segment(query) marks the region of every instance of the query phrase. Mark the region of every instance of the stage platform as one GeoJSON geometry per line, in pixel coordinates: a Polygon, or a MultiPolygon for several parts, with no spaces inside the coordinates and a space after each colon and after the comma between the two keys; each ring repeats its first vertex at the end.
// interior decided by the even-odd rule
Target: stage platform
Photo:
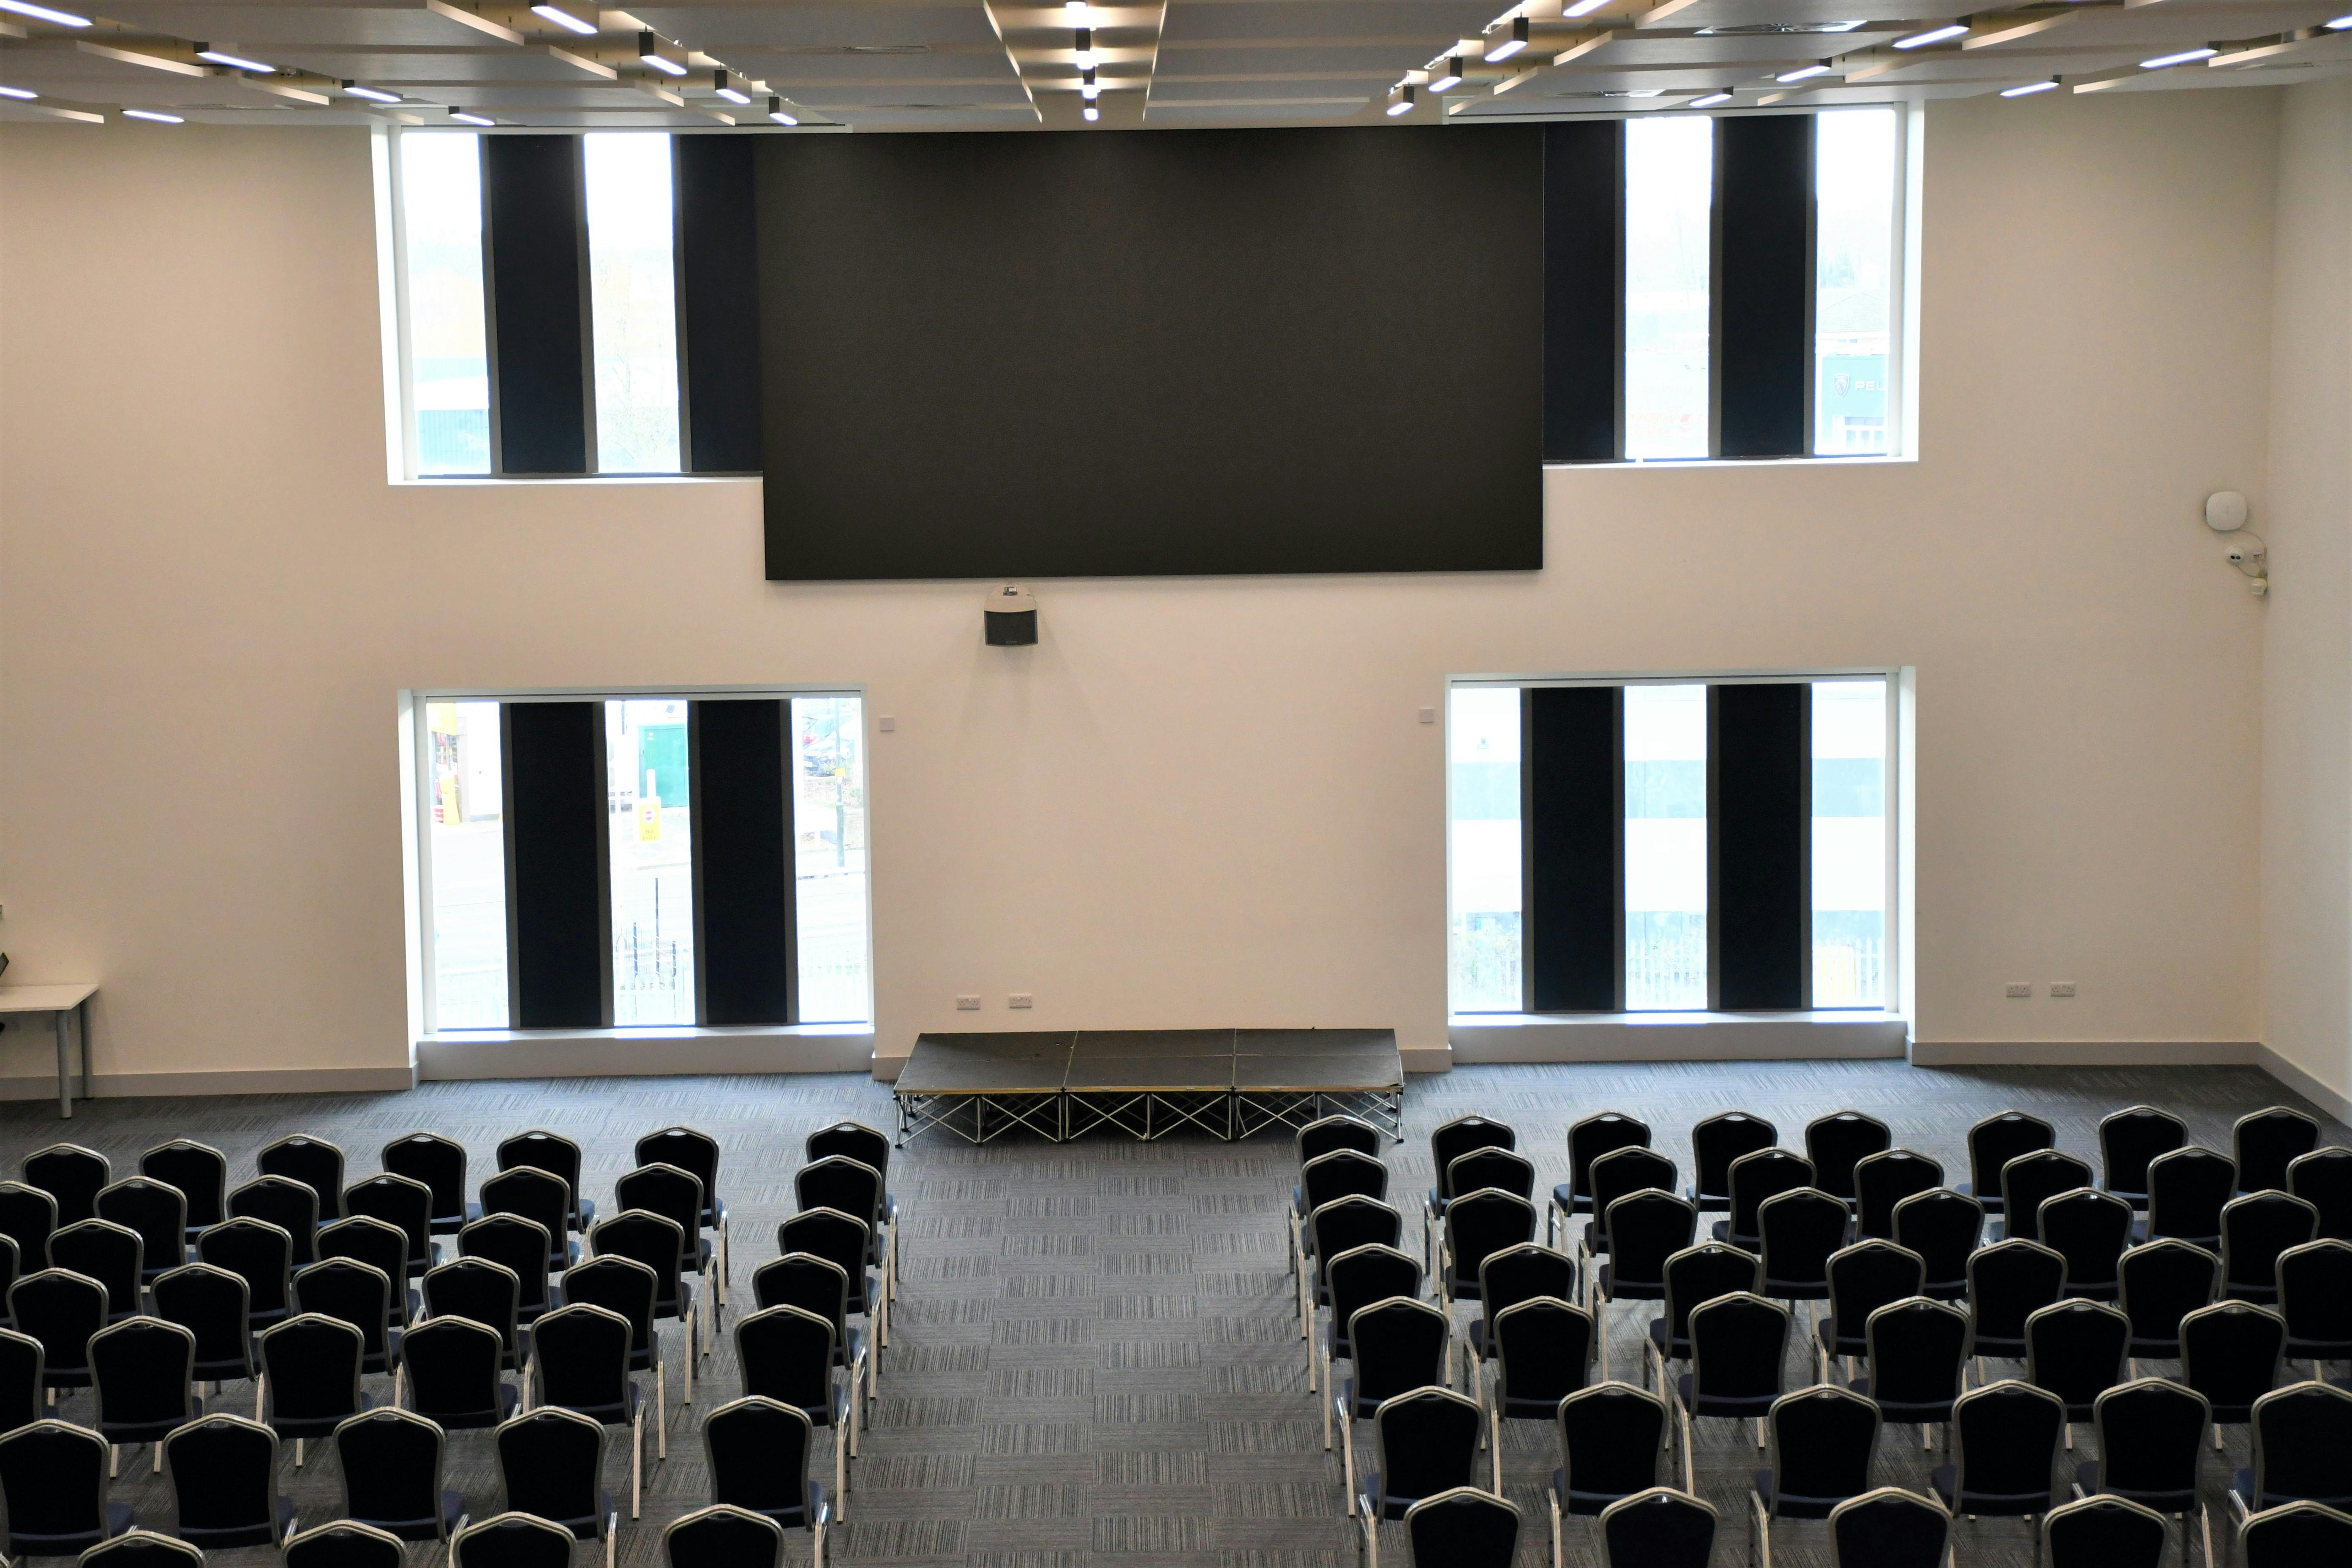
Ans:
{"type": "Polygon", "coordinates": [[[926,1131],[943,1131],[978,1144],[1022,1128],[1055,1142],[1102,1131],[1150,1141],[1191,1126],[1229,1142],[1270,1128],[1291,1129],[1336,1111],[1357,1115],[1401,1138],[1403,1068],[1392,1029],[1217,1029],[940,1034],[920,1035],[894,1085],[900,1147],[926,1131]]]}

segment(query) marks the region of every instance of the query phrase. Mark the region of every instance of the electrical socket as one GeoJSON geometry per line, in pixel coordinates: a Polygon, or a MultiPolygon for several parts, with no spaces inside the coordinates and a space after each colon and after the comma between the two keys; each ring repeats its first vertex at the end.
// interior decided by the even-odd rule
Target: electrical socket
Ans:
{"type": "Polygon", "coordinates": [[[1028,1009],[1034,1007],[1033,994],[1025,992],[1008,994],[1007,1006],[1013,1009],[1028,1009]]]}
{"type": "Polygon", "coordinates": [[[977,994],[958,994],[955,998],[955,1009],[961,1011],[979,1010],[982,1005],[982,997],[977,994]]]}
{"type": "Polygon", "coordinates": [[[2030,998],[2032,994],[2032,983],[2010,983],[2005,985],[2005,996],[2009,998],[2030,998]]]}
{"type": "Polygon", "coordinates": [[[2050,983],[2048,994],[2053,997],[2074,997],[2076,994],[2076,984],[2070,981],[2062,981],[2050,983]]]}

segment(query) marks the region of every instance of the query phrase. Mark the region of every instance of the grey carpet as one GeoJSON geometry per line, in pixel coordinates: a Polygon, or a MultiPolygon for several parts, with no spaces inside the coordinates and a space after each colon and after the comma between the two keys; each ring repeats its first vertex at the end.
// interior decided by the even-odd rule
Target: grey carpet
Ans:
{"type": "MultiPolygon", "coordinates": [[[[1355,1554],[1334,1455],[1326,1457],[1290,1302],[1283,1215],[1294,1173],[1286,1137],[1229,1145],[1192,1137],[1145,1146],[1099,1136],[1060,1147],[1021,1137],[975,1149],[934,1137],[898,1154],[891,1183],[905,1209],[904,1289],[846,1521],[827,1542],[840,1560],[1007,1568],[1091,1568],[1112,1558],[1144,1568],[1339,1568],[1355,1554]]],[[[428,1084],[409,1094],[98,1100],[64,1123],[39,1101],[0,1105],[0,1167],[61,1136],[100,1149],[127,1173],[144,1146],[181,1134],[220,1145],[243,1180],[260,1144],[299,1129],[341,1142],[354,1177],[374,1171],[383,1142],[420,1127],[460,1139],[485,1172],[499,1138],[535,1124],[566,1132],[588,1151],[587,1193],[605,1202],[637,1134],[677,1121],[705,1128],[725,1144],[720,1187],[732,1210],[738,1285],[772,1251],[804,1133],[843,1114],[890,1127],[888,1091],[856,1076],[428,1084]]],[[[1849,1105],[1888,1120],[1898,1141],[1964,1171],[1963,1134],[1975,1117],[2013,1105],[2055,1120],[2063,1148],[2095,1158],[2097,1116],[2137,1100],[2176,1110],[2199,1140],[2222,1147],[2237,1114],[2294,1099],[2255,1069],[1914,1069],[1896,1062],[1482,1067],[1412,1081],[1406,1141],[1388,1150],[1395,1192],[1409,1199],[1430,1184],[1426,1136],[1437,1122],[1475,1110],[1513,1123],[1545,1186],[1565,1176],[1565,1127],[1602,1107],[1641,1114],[1687,1173],[1689,1124],[1735,1105],[1771,1118],[1791,1145],[1811,1116],[1849,1105]]],[[[696,1405],[679,1411],[673,1374],[669,1461],[650,1472],[643,1522],[622,1525],[621,1563],[657,1563],[661,1524],[708,1499],[695,1421],[736,1389],[732,1353],[723,1343],[698,1375],[696,1405]]],[[[1746,1561],[1745,1495],[1758,1453],[1731,1423],[1706,1423],[1697,1436],[1700,1493],[1723,1512],[1716,1563],[1746,1561]]],[[[1549,1560],[1543,1484],[1556,1460],[1548,1427],[1528,1422],[1506,1432],[1505,1491],[1526,1510],[1521,1568],[1549,1560]]],[[[501,1506],[488,1434],[453,1434],[449,1474],[478,1518],[501,1506]]],[[[2031,1558],[2023,1525],[1989,1520],[1960,1530],[1962,1563],[2022,1565],[2031,1558]]],[[[331,1457],[293,1473],[285,1481],[307,1524],[339,1511],[341,1480],[331,1457]]],[[[134,1451],[114,1492],[152,1525],[169,1527],[170,1489],[134,1451]]],[[[1823,1526],[1800,1523],[1776,1531],[1775,1560],[1800,1568],[1828,1563],[1823,1526]]],[[[1896,1428],[1881,1447],[1881,1479],[1924,1489],[1928,1459],[1896,1428]]],[[[1632,1369],[1650,1310],[1624,1303],[1611,1317],[1612,1365],[1632,1369]]],[[[2229,1467],[2247,1463],[2243,1433],[2205,1471],[2218,1528],[2229,1467]]],[[[1569,1522],[1569,1560],[1599,1563],[1590,1523],[1569,1522]]],[[[614,1443],[607,1477],[625,1484],[625,1447],[614,1443]]],[[[257,1551],[214,1554],[226,1564],[276,1561],[257,1551]]],[[[1382,1552],[1403,1563],[1402,1531],[1390,1526],[1382,1552]]],[[[89,1394],[63,1405],[68,1419],[89,1420],[89,1394]]],[[[674,1324],[666,1331],[673,1369],[684,1347],[674,1324]]],[[[213,1407],[251,1410],[233,1387],[213,1407]]]]}

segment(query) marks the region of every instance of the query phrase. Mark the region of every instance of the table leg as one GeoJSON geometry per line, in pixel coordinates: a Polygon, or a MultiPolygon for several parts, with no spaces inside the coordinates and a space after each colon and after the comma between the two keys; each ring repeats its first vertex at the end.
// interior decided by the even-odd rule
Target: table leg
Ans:
{"type": "Polygon", "coordinates": [[[69,1074],[68,1044],[68,1033],[69,1009],[60,1008],[53,1016],[57,1058],[58,1091],[60,1119],[69,1119],[72,1114],[71,1080],[69,1074]]]}
{"type": "Polygon", "coordinates": [[[76,1026],[80,1045],[82,1070],[82,1098],[87,1100],[94,1099],[94,1067],[89,1023],[89,1004],[86,999],[76,1007],[76,1026]]]}

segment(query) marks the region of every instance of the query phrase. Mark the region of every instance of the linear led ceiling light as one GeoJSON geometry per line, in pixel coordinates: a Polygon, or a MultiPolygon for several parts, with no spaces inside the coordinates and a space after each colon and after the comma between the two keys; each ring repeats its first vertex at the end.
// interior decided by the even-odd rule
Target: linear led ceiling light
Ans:
{"type": "Polygon", "coordinates": [[[1084,99],[1091,100],[1098,97],[1101,89],[1097,80],[1096,71],[1091,68],[1083,72],[1080,90],[1084,99]]]}
{"type": "Polygon", "coordinates": [[[9,86],[0,85],[0,98],[23,100],[30,100],[37,98],[38,94],[33,90],[9,86]]]}
{"type": "Polygon", "coordinates": [[[1892,47],[1904,50],[1915,49],[1961,37],[1969,30],[1965,24],[1955,23],[1895,40],[1892,47]]]}
{"type": "Polygon", "coordinates": [[[1563,16],[1570,18],[1580,17],[1601,7],[1609,0],[1574,0],[1563,11],[1563,16]]]}
{"type": "Polygon", "coordinates": [[[1781,73],[1775,77],[1776,81],[1784,84],[1792,83],[1828,74],[1832,68],[1827,61],[1819,61],[1781,73]]]}
{"type": "Polygon", "coordinates": [[[660,52],[660,38],[653,31],[641,31],[639,37],[640,62],[650,68],[675,77],[685,75],[687,68],[684,65],[669,58],[660,52]]]}
{"type": "Polygon", "coordinates": [[[122,111],[125,117],[160,123],[176,124],[184,123],[184,117],[164,112],[137,109],[127,109],[122,111]]]}
{"type": "Polygon", "coordinates": [[[2214,58],[2220,51],[2209,46],[2149,58],[2139,62],[2141,68],[2153,70],[2214,58]]]}
{"type": "Polygon", "coordinates": [[[449,112],[450,119],[458,122],[481,127],[492,127],[497,123],[493,118],[465,110],[452,108],[449,112]]]}
{"type": "Polygon", "coordinates": [[[93,25],[89,18],[32,3],[28,0],[0,0],[0,10],[68,27],[82,28],[93,25]]]}
{"type": "Polygon", "coordinates": [[[797,117],[783,110],[782,97],[772,95],[768,98],[768,119],[775,123],[786,126],[796,126],[799,122],[797,117]]]}
{"type": "Polygon", "coordinates": [[[547,4],[531,5],[532,14],[579,35],[593,36],[600,30],[596,24],[585,21],[559,6],[547,4]]]}
{"type": "Polygon", "coordinates": [[[2061,84],[2054,79],[2031,82],[2002,89],[1999,96],[2008,99],[2022,98],[2054,89],[2061,84]]]}
{"type": "Polygon", "coordinates": [[[1523,51],[1528,45],[1530,26],[1528,17],[1520,16],[1513,20],[1509,32],[1504,38],[1486,48],[1484,58],[1490,62],[1507,59],[1523,51]]]}
{"type": "Polygon", "coordinates": [[[341,90],[345,96],[387,104],[397,104],[403,100],[398,94],[362,85],[349,79],[341,81],[341,90]]]}
{"type": "Polygon", "coordinates": [[[1087,22],[1088,7],[1086,0],[1066,0],[1064,8],[1066,19],[1072,26],[1084,26],[1087,22]]]}
{"type": "Polygon", "coordinates": [[[2337,31],[2352,30],[2352,13],[2321,24],[2326,29],[2337,31]]]}
{"type": "Polygon", "coordinates": [[[1460,56],[1448,56],[1441,61],[1438,72],[1427,84],[1431,92],[1442,94],[1460,85],[1463,79],[1462,68],[1465,62],[1460,56]]]}
{"type": "Polygon", "coordinates": [[[1702,109],[1715,107],[1729,102],[1734,95],[1729,89],[1724,89],[1693,100],[1689,107],[1696,109],[1702,109]]]}
{"type": "Polygon", "coordinates": [[[1413,110],[1415,98],[1415,88],[1408,83],[1400,89],[1400,96],[1386,108],[1385,113],[1390,117],[1401,116],[1413,110]]]}
{"type": "Polygon", "coordinates": [[[209,44],[200,43],[194,47],[197,58],[215,64],[239,69],[273,75],[277,68],[268,64],[213,48],[209,44]]]}
{"type": "Polygon", "coordinates": [[[716,95],[721,99],[737,105],[749,105],[751,100],[749,96],[730,84],[730,72],[724,68],[717,68],[713,74],[713,85],[716,95]]]}

